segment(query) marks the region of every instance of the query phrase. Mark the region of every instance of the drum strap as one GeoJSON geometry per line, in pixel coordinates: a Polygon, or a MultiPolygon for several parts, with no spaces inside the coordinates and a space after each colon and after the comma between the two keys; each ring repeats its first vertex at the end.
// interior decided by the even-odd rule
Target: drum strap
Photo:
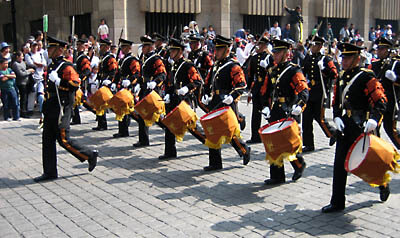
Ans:
{"type": "Polygon", "coordinates": [[[124,59],[123,60],[120,67],[122,69],[126,61],[127,60],[133,57],[134,56],[130,55],[124,59]]]}
{"type": "Polygon", "coordinates": [[[76,58],[76,62],[78,62],[79,59],[85,56],[87,56],[83,53],[76,58]]]}
{"type": "MultiPolygon", "coordinates": [[[[395,87],[395,85],[396,84],[392,83],[392,87],[394,98],[395,107],[396,111],[399,111],[399,107],[398,103],[397,98],[395,87]]],[[[392,69],[391,69],[393,72],[397,63],[397,61],[394,61],[393,66],[392,64],[392,69]]],[[[394,118],[394,114],[393,112],[393,116],[394,118]]]]}
{"type": "Polygon", "coordinates": [[[343,106],[344,104],[345,97],[348,92],[349,89],[354,82],[358,77],[359,76],[361,75],[363,71],[361,71],[355,75],[347,85],[344,89],[342,94],[341,101],[343,106]]]}
{"type": "Polygon", "coordinates": [[[272,95],[272,99],[273,101],[272,100],[271,110],[273,107],[273,105],[275,101],[276,88],[280,81],[280,80],[285,73],[293,66],[290,65],[286,68],[285,68],[277,79],[275,85],[274,83],[274,87],[272,95]]]}
{"type": "Polygon", "coordinates": [[[176,71],[174,75],[174,82],[173,80],[174,86],[176,82],[176,78],[178,73],[181,68],[185,63],[186,62],[184,59],[183,61],[180,65],[176,71]]]}

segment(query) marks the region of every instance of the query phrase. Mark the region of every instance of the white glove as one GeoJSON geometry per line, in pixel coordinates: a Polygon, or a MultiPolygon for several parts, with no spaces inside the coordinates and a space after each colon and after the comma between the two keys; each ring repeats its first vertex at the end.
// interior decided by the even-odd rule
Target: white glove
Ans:
{"type": "Polygon", "coordinates": [[[169,57],[168,60],[168,61],[172,66],[174,64],[174,60],[169,57]]]}
{"type": "Polygon", "coordinates": [[[335,117],[334,120],[334,122],[336,126],[337,130],[341,131],[342,132],[344,131],[342,130],[346,127],[345,126],[341,118],[337,117],[335,117]]]}
{"type": "Polygon", "coordinates": [[[58,87],[60,84],[61,79],[58,75],[57,71],[52,71],[49,75],[49,77],[50,81],[51,81],[58,87]]]}
{"type": "Polygon", "coordinates": [[[208,104],[210,100],[209,96],[208,95],[204,95],[201,100],[204,105],[208,105],[208,104]]]}
{"type": "Polygon", "coordinates": [[[182,95],[183,96],[187,94],[189,90],[188,87],[185,86],[181,88],[177,91],[178,95],[182,95]]]}
{"type": "Polygon", "coordinates": [[[318,65],[321,71],[325,69],[324,63],[323,60],[319,60],[321,61],[318,61],[318,65]]]}
{"type": "Polygon", "coordinates": [[[391,70],[387,70],[385,73],[385,77],[392,81],[393,82],[395,82],[397,77],[394,71],[391,70]]]}
{"type": "Polygon", "coordinates": [[[377,128],[377,122],[373,119],[368,119],[368,120],[365,125],[365,129],[364,132],[367,133],[372,131],[375,130],[376,126],[377,128]]]}
{"type": "Polygon", "coordinates": [[[270,111],[269,107],[264,107],[263,111],[262,109],[262,114],[266,120],[270,117],[270,111]]]}
{"type": "Polygon", "coordinates": [[[137,84],[134,89],[134,94],[137,95],[138,95],[141,89],[140,84],[137,84]]]}
{"type": "Polygon", "coordinates": [[[110,88],[112,92],[113,91],[116,91],[116,84],[114,83],[112,83],[110,88]]]}
{"type": "Polygon", "coordinates": [[[292,108],[291,114],[295,116],[297,116],[301,114],[302,110],[302,108],[298,105],[293,105],[292,108]]]}
{"type": "Polygon", "coordinates": [[[122,86],[125,88],[129,87],[131,84],[132,83],[128,80],[126,79],[122,81],[122,86]]]}
{"type": "Polygon", "coordinates": [[[230,94],[229,96],[227,95],[226,94],[222,102],[227,105],[228,105],[232,104],[233,100],[234,100],[232,96],[230,94]]]}
{"type": "Polygon", "coordinates": [[[112,82],[109,80],[107,79],[103,81],[102,84],[102,85],[107,86],[111,84],[112,82]]]}
{"type": "Polygon", "coordinates": [[[147,83],[147,88],[153,90],[156,86],[157,85],[156,82],[152,81],[147,83]]]}
{"type": "Polygon", "coordinates": [[[266,59],[260,61],[260,65],[261,67],[266,68],[268,65],[268,63],[266,59]]]}
{"type": "Polygon", "coordinates": [[[166,94],[163,99],[165,103],[165,104],[169,104],[170,102],[170,94],[166,94]]]}

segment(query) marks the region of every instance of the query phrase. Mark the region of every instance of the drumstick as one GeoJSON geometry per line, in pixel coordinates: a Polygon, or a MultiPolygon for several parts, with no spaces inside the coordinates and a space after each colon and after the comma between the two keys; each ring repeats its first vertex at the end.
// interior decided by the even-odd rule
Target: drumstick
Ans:
{"type": "Polygon", "coordinates": [[[368,134],[366,133],[364,133],[363,144],[362,149],[362,153],[364,153],[365,146],[366,138],[368,134]]]}

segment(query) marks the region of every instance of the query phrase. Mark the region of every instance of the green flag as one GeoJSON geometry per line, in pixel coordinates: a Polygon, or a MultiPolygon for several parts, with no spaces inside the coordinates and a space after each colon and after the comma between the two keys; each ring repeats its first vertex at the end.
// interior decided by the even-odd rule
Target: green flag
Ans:
{"type": "Polygon", "coordinates": [[[43,16],[43,32],[48,32],[48,15],[47,14],[43,16]]]}

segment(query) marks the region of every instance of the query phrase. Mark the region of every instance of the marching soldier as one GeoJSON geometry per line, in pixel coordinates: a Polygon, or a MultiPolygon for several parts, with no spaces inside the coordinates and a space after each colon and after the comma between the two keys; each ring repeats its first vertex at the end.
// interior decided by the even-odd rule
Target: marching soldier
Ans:
{"type": "MultiPolygon", "coordinates": [[[[359,68],[360,58],[360,52],[364,48],[347,43],[343,43],[337,46],[342,53],[342,65],[344,72],[341,78],[337,80],[334,89],[333,115],[335,124],[337,129],[344,134],[337,137],[333,174],[332,194],[330,204],[322,208],[322,213],[329,213],[343,210],[345,207],[345,190],[347,178],[347,173],[344,166],[346,157],[351,146],[355,141],[364,131],[366,133],[374,131],[384,112],[387,101],[384,91],[381,84],[375,77],[373,71],[359,68]]],[[[380,200],[386,201],[390,193],[389,186],[380,186],[380,200]]]]}
{"type": "Polygon", "coordinates": [[[98,153],[96,150],[90,151],[80,146],[75,142],[69,138],[70,123],[72,111],[72,107],[74,103],[75,91],[79,88],[80,82],[79,76],[70,62],[66,61],[63,57],[63,53],[67,45],[67,43],[48,36],[48,53],[52,60],[52,64],[49,67],[49,71],[47,87],[46,99],[43,106],[44,120],[42,144],[43,174],[33,180],[36,182],[57,179],[58,175],[57,168],[57,163],[56,140],[65,149],[82,162],[87,160],[89,164],[89,171],[91,171],[96,167],[98,153]]]}
{"type": "Polygon", "coordinates": [[[212,68],[213,64],[213,62],[207,51],[202,50],[201,45],[201,38],[195,35],[190,35],[189,38],[189,42],[191,50],[191,51],[188,56],[188,59],[191,60],[200,73],[202,79],[205,79],[209,72],[212,68]]]}
{"type": "Polygon", "coordinates": [[[370,67],[374,72],[377,78],[381,82],[388,100],[385,113],[383,119],[383,126],[387,134],[395,146],[400,150],[400,138],[399,131],[397,131],[395,113],[399,110],[398,105],[398,98],[399,94],[398,89],[398,84],[399,80],[398,75],[400,75],[400,64],[399,60],[393,59],[390,55],[393,43],[385,38],[381,37],[374,42],[378,47],[377,53],[379,60],[372,62],[371,67],[370,67]]]}
{"type": "MultiPolygon", "coordinates": [[[[153,90],[154,90],[161,95],[161,89],[167,75],[165,67],[161,57],[154,52],[154,41],[150,36],[145,35],[140,38],[142,45],[142,52],[140,57],[139,57],[142,63],[142,76],[139,81],[139,86],[135,87],[135,91],[139,93],[139,100],[143,99],[143,98],[153,90]]],[[[139,125],[139,141],[132,146],[137,147],[135,148],[147,146],[149,145],[149,138],[148,127],[146,127],[144,120],[139,116],[137,120],[139,125]]]]}
{"type": "MultiPolygon", "coordinates": [[[[110,87],[112,91],[115,91],[116,85],[112,83],[118,68],[118,64],[115,57],[111,52],[110,49],[112,42],[108,39],[100,39],[100,48],[101,62],[99,67],[99,71],[98,75],[99,85],[110,87]]],[[[107,130],[106,112],[101,116],[97,116],[98,126],[91,129],[99,131],[107,130]]]]}
{"type": "Polygon", "coordinates": [[[164,60],[168,60],[169,55],[168,52],[168,51],[164,44],[167,38],[158,33],[154,33],[153,36],[153,38],[155,41],[154,45],[156,54],[157,54],[163,58],[164,60]]]}
{"type": "Polygon", "coordinates": [[[272,55],[267,52],[268,45],[269,41],[266,37],[262,37],[259,41],[257,47],[255,56],[251,56],[248,71],[248,75],[251,80],[250,94],[248,96],[248,102],[252,101],[252,108],[251,131],[251,138],[245,143],[260,143],[261,139],[258,131],[261,125],[261,114],[260,112],[263,108],[262,99],[260,93],[262,85],[263,86],[266,75],[267,70],[274,65],[272,55]]]}
{"type": "MultiPolygon", "coordinates": [[[[77,56],[75,62],[76,66],[76,70],[79,75],[79,77],[81,80],[81,87],[80,87],[82,91],[84,96],[82,97],[86,97],[88,88],[88,81],[87,79],[91,73],[91,63],[89,57],[87,56],[85,52],[86,48],[85,45],[89,42],[85,39],[79,39],[77,42],[77,56]]],[[[71,124],[81,124],[81,120],[79,110],[79,106],[75,106],[73,113],[72,121],[71,124]]],[[[85,107],[88,107],[86,103],[85,107]]]]}
{"type": "MultiPolygon", "coordinates": [[[[170,57],[174,62],[166,84],[165,94],[164,100],[166,104],[166,112],[167,114],[180,104],[183,99],[191,106],[191,101],[188,96],[202,84],[201,77],[191,61],[184,59],[183,54],[185,46],[177,39],[171,38],[169,44],[170,57]]],[[[168,128],[165,128],[165,153],[159,157],[160,160],[172,158],[176,158],[177,155],[175,143],[175,137],[168,128]]],[[[189,130],[195,137],[199,137],[190,130],[189,130]]],[[[202,143],[204,143],[204,135],[201,139],[202,143]]]]}
{"type": "MultiPolygon", "coordinates": [[[[299,121],[299,117],[309,97],[309,93],[306,80],[299,66],[288,61],[289,53],[292,45],[289,42],[281,40],[273,40],[273,57],[276,65],[269,69],[268,77],[265,81],[261,90],[264,101],[264,105],[268,105],[262,110],[265,119],[271,122],[286,118],[290,115],[299,121]]],[[[280,166],[272,164],[270,166],[270,179],[263,181],[268,185],[277,185],[285,182],[285,176],[284,165],[280,166]]],[[[293,182],[297,180],[301,177],[306,165],[303,158],[300,154],[296,154],[296,159],[290,162],[295,171],[292,177],[293,182]]]]}
{"type": "MultiPolygon", "coordinates": [[[[137,84],[139,78],[141,77],[140,72],[141,71],[140,67],[140,63],[138,59],[134,56],[133,56],[131,51],[133,42],[125,39],[120,39],[120,44],[121,50],[125,57],[119,61],[119,68],[118,72],[116,76],[115,84],[119,86],[116,87],[121,89],[125,88],[130,90],[134,87],[132,86],[137,84]]],[[[118,133],[113,135],[114,138],[125,137],[129,137],[129,132],[130,116],[126,114],[122,120],[118,122],[118,133]]]]}
{"type": "MultiPolygon", "coordinates": [[[[215,40],[216,48],[215,58],[216,56],[216,62],[213,69],[207,77],[205,81],[205,94],[202,99],[202,103],[208,106],[210,111],[227,105],[231,107],[237,116],[238,113],[237,102],[246,87],[245,77],[243,71],[238,62],[229,57],[230,53],[230,47],[232,43],[231,39],[218,35],[215,40]]],[[[250,160],[250,148],[238,137],[234,136],[231,142],[231,144],[243,159],[243,164],[247,165],[250,160]]],[[[209,166],[204,167],[204,171],[210,171],[222,169],[221,149],[213,149],[209,148],[209,166]]]]}
{"type": "Polygon", "coordinates": [[[332,58],[321,54],[321,50],[325,41],[322,37],[315,36],[311,47],[311,54],[307,54],[304,60],[303,72],[307,79],[310,90],[309,98],[307,102],[307,106],[303,113],[302,127],[303,131],[303,152],[315,151],[313,129],[313,120],[316,120],[321,127],[324,133],[330,140],[329,146],[332,146],[336,140],[336,129],[329,124],[325,119],[325,110],[324,103],[326,100],[330,100],[330,89],[333,81],[337,78],[338,74],[332,58]]]}

